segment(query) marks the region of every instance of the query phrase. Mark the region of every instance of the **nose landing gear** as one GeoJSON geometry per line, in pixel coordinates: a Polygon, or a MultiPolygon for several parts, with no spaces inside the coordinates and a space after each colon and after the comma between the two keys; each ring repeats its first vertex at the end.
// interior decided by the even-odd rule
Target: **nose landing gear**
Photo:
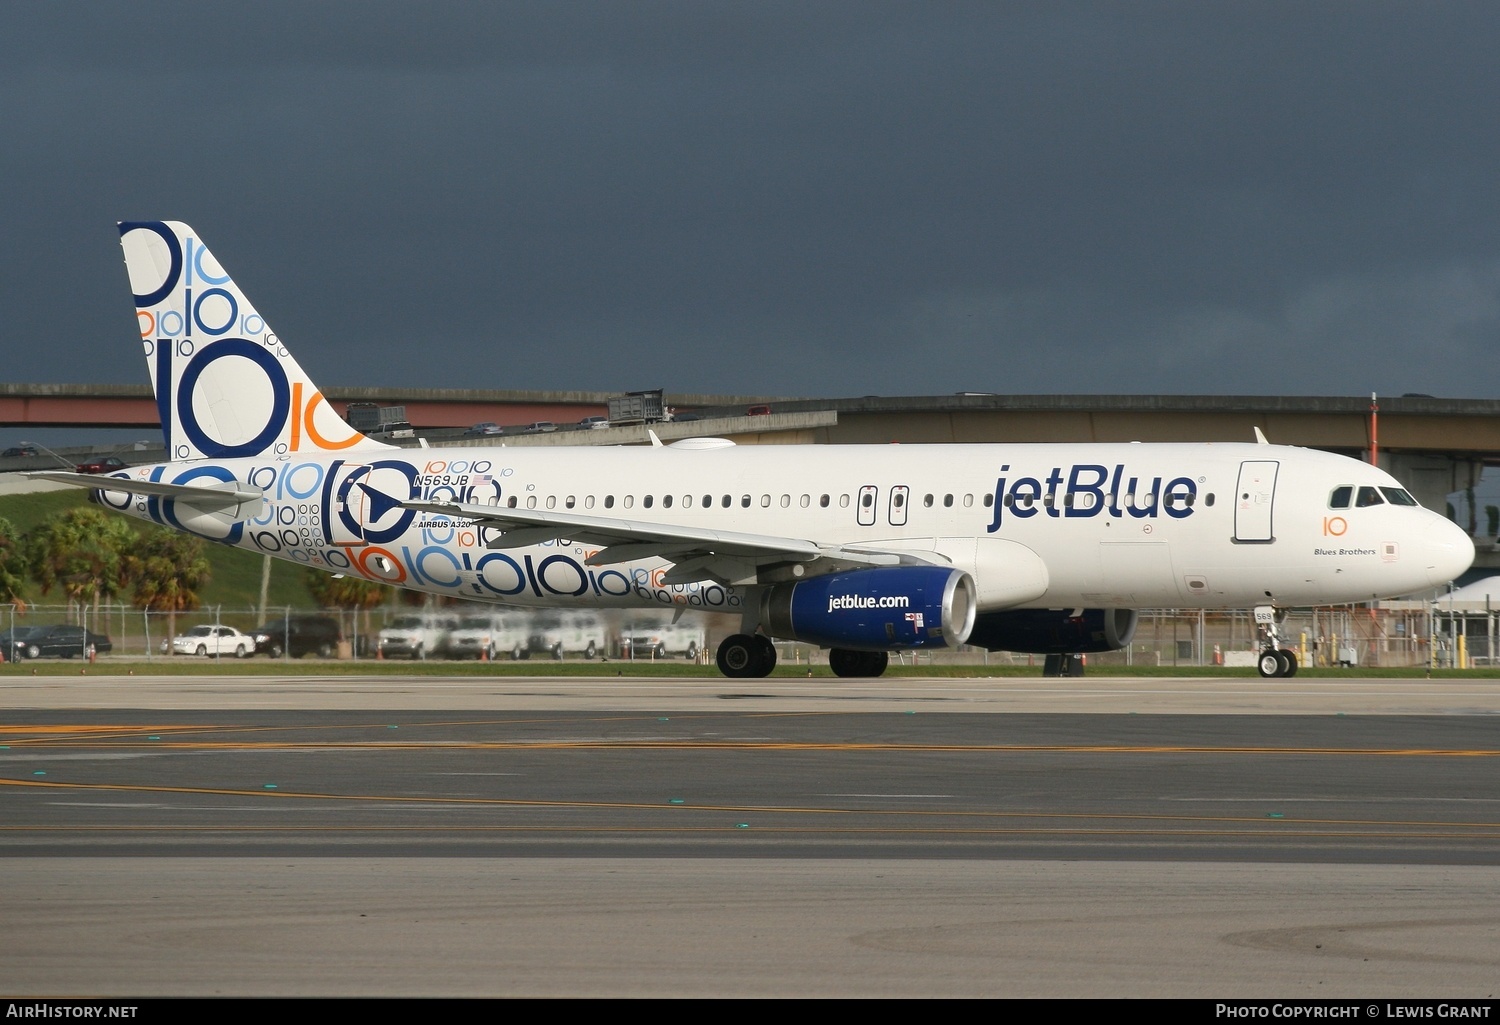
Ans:
{"type": "Polygon", "coordinates": [[[1296,674],[1298,667],[1298,661],[1293,651],[1281,647],[1277,627],[1277,619],[1274,608],[1270,606],[1259,606],[1254,610],[1257,624],[1262,628],[1268,646],[1262,652],[1257,661],[1258,672],[1264,678],[1290,678],[1296,674]]]}

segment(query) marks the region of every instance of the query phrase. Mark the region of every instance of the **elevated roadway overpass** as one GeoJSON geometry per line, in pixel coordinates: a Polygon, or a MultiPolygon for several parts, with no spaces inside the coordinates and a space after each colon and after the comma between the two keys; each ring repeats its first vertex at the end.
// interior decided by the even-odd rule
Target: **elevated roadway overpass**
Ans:
{"type": "MultiPolygon", "coordinates": [[[[663,441],[699,435],[732,435],[739,444],[771,443],[918,444],[924,443],[1252,441],[1257,427],[1273,442],[1322,449],[1367,459],[1374,434],[1382,463],[1428,506],[1441,509],[1448,495],[1476,486],[1485,466],[1500,465],[1500,400],[1406,396],[1381,399],[1375,419],[1367,396],[1299,396],[1006,395],[967,393],[957,395],[810,399],[672,393],[666,401],[680,413],[694,412],[702,419],[654,425],[663,441]],[[770,416],[746,416],[750,405],[770,405],[770,416]]],[[[408,418],[432,445],[453,441],[477,421],[517,426],[544,419],[566,427],[584,417],[605,414],[611,393],[583,391],[519,391],[348,387],[327,389],[326,397],[341,413],[350,401],[405,406],[408,418]]],[[[0,384],[0,427],[160,428],[156,405],[147,385],[0,384]]],[[[624,431],[563,431],[550,435],[505,435],[505,444],[614,444],[647,442],[644,428],[624,431]]]]}

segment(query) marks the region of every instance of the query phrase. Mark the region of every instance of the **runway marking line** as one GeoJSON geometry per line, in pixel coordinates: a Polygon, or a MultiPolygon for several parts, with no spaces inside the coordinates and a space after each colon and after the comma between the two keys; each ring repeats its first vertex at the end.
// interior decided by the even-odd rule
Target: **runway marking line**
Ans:
{"type": "MultiPolygon", "coordinates": [[[[775,741],[651,740],[421,741],[199,741],[166,739],[142,744],[110,744],[110,751],[133,746],[154,749],[223,750],[498,750],[722,750],[973,753],[1020,754],[1024,753],[1278,755],[1401,757],[1453,757],[1476,758],[1500,757],[1500,749],[1370,748],[1173,745],[1106,745],[1088,744],[1014,745],[969,745],[775,741]]],[[[100,737],[47,740],[46,746],[52,748],[96,747],[100,737]]],[[[135,741],[135,732],[120,739],[135,741]]]]}
{"type": "MultiPolygon", "coordinates": [[[[1500,822],[1446,822],[1426,820],[1348,820],[1313,818],[1172,815],[1129,813],[1085,813],[970,811],[947,809],[876,809],[735,805],[666,805],[654,802],[561,801],[500,798],[340,794],[250,789],[69,782],[0,778],[0,787],[40,789],[246,797],[369,803],[451,806],[615,810],[627,811],[702,812],[743,815],[807,815],[979,819],[1092,820],[1110,819],[1132,821],[1252,824],[1287,832],[1304,832],[1283,827],[1329,826],[1334,827],[1434,828],[1467,831],[1456,835],[1475,835],[1467,830],[1500,830],[1500,822]]],[[[62,830],[88,827],[0,826],[0,833],[62,830]]],[[[359,829],[368,827],[304,827],[308,828],[359,829]]],[[[124,830],[146,828],[138,826],[119,826],[124,830]]],[[[264,827],[272,830],[295,827],[264,827]]],[[[628,828],[607,826],[591,828],[628,828]]]]}

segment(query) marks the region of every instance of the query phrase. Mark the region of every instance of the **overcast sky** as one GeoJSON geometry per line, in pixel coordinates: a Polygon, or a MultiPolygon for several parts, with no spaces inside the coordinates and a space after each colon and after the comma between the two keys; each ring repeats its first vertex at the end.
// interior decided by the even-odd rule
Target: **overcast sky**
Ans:
{"type": "Polygon", "coordinates": [[[146,383],[116,231],[117,219],[187,220],[320,384],[827,395],[1039,392],[1500,396],[1500,3],[1095,2],[544,2],[46,3],[0,0],[0,287],[6,379],[37,382],[146,383]]]}

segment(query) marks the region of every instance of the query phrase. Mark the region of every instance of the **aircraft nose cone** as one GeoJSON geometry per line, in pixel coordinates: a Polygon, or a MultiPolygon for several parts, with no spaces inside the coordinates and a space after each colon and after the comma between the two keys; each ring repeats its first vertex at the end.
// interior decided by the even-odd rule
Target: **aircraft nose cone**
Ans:
{"type": "Polygon", "coordinates": [[[1430,583],[1435,586],[1444,586],[1469,569],[1475,559],[1475,549],[1472,539],[1455,524],[1445,519],[1437,519],[1426,531],[1423,538],[1425,567],[1430,583]]]}

